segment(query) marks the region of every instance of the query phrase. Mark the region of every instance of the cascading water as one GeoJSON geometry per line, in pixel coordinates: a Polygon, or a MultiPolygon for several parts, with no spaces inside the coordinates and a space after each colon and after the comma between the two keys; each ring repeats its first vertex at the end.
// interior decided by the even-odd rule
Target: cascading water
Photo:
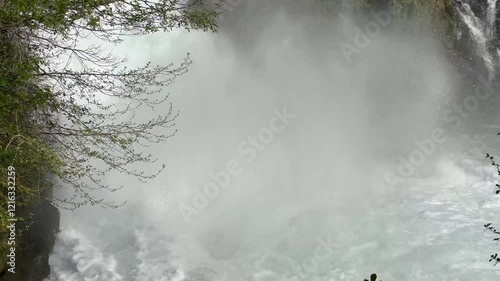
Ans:
{"type": "Polygon", "coordinates": [[[471,8],[471,4],[477,5],[477,3],[469,3],[465,1],[455,1],[455,7],[464,23],[468,28],[476,44],[477,55],[483,58],[485,65],[490,73],[490,80],[495,74],[500,52],[498,48],[495,47],[493,51],[491,45],[497,40],[496,29],[497,7],[497,0],[488,0],[486,7],[481,7],[481,9],[485,10],[485,18],[480,18],[471,8]]]}
{"type": "MultiPolygon", "coordinates": [[[[253,6],[253,14],[238,13],[238,22],[226,22],[219,34],[177,32],[151,35],[138,42],[126,42],[123,48],[138,61],[150,60],[165,65],[191,51],[194,62],[189,73],[170,87],[174,104],[182,113],[177,123],[180,132],[168,143],[151,147],[150,151],[166,165],[167,171],[155,180],[145,184],[112,174],[106,181],[126,188],[111,198],[118,202],[128,200],[127,206],[117,210],[86,208],[71,212],[62,212],[62,228],[51,259],[51,281],[361,281],[374,271],[384,280],[454,281],[459,280],[499,280],[500,271],[486,261],[493,243],[481,228],[483,223],[498,220],[499,200],[490,196],[495,179],[493,171],[482,155],[495,131],[479,132],[468,122],[477,116],[452,103],[461,87],[461,77],[430,36],[409,38],[382,32],[354,52],[349,62],[339,46],[343,43],[353,45],[359,39],[355,24],[345,27],[342,20],[318,17],[303,7],[288,10],[287,1],[255,1],[251,4],[240,2],[239,7],[253,6]],[[215,196],[199,195],[205,188],[224,181],[228,184],[215,196]],[[226,180],[220,174],[235,161],[242,171],[226,180]],[[387,175],[400,173],[401,169],[407,174],[398,181],[389,185],[387,175]],[[208,200],[208,205],[186,216],[186,205],[192,207],[208,200]],[[450,133],[447,127],[466,132],[471,134],[450,133]],[[418,165],[408,166],[410,161],[423,161],[418,165]],[[265,139],[254,147],[255,140],[265,139]]],[[[490,16],[484,20],[475,15],[469,3],[459,3],[457,8],[477,43],[478,51],[493,70],[493,58],[487,47],[487,26],[494,26],[490,16]]],[[[492,95],[480,106],[497,104],[496,96],[492,95]]],[[[487,10],[494,11],[495,2],[489,1],[487,10]]],[[[155,112],[140,112],[145,116],[152,116],[155,112]]],[[[488,147],[491,154],[499,152],[488,147]]]]}
{"type": "Polygon", "coordinates": [[[495,28],[495,23],[497,11],[497,0],[488,0],[488,8],[487,13],[488,23],[491,30],[490,36],[494,36],[493,33],[493,32],[495,28]]]}

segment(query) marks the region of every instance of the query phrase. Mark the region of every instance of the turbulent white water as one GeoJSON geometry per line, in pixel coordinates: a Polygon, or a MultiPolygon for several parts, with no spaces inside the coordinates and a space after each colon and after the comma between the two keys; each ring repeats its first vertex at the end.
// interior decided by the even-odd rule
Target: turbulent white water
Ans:
{"type": "MultiPolygon", "coordinates": [[[[290,15],[279,9],[263,18],[256,17],[215,35],[183,32],[151,35],[139,41],[126,42],[124,48],[134,59],[130,64],[139,64],[145,60],[162,63],[180,60],[188,50],[195,63],[188,74],[177,81],[170,90],[174,104],[182,113],[176,127],[181,130],[170,142],[152,147],[151,151],[167,166],[167,171],[154,181],[144,185],[119,175],[109,175],[107,182],[127,186],[120,193],[105,196],[130,202],[117,211],[88,208],[62,213],[62,229],[50,260],[52,281],[208,281],[241,280],[264,281],[335,280],[360,281],[376,271],[383,280],[498,280],[500,271],[486,260],[496,250],[491,235],[483,232],[482,225],[498,218],[500,200],[492,196],[495,180],[494,171],[483,157],[485,151],[497,153],[490,145],[496,129],[477,134],[467,125],[479,115],[479,109],[456,122],[460,113],[453,111],[452,118],[443,118],[442,112],[464,102],[454,95],[461,86],[457,74],[431,41],[421,38],[404,39],[388,34],[380,34],[353,56],[350,64],[339,47],[340,43],[354,44],[356,30],[347,30],[343,25],[315,17],[290,15]],[[192,206],[193,195],[214,180],[209,176],[224,169],[232,159],[240,164],[241,174],[232,177],[228,185],[187,223],[180,208],[184,203],[192,206]],[[417,143],[429,138],[441,127],[447,136],[413,173],[393,186],[387,184],[384,174],[397,171],[401,157],[407,159],[417,148],[417,143]],[[254,151],[255,158],[239,151],[240,144],[270,127],[276,112],[285,109],[296,116],[283,123],[270,140],[254,151]]],[[[495,104],[494,96],[480,104],[495,104]]],[[[142,117],[151,116],[152,112],[144,111],[142,117]]]]}

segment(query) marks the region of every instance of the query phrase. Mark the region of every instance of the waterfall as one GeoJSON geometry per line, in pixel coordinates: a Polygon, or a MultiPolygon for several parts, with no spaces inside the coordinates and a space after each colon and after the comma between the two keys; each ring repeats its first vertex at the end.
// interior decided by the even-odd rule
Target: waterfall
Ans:
{"type": "MultiPolygon", "coordinates": [[[[374,271],[384,280],[499,280],[500,272],[486,262],[494,241],[482,235],[481,223],[498,222],[499,199],[491,196],[496,178],[483,152],[500,156],[500,152],[488,146],[497,131],[495,126],[482,130],[476,124],[498,104],[496,96],[482,88],[467,97],[462,66],[456,66],[443,51],[439,41],[418,32],[408,34],[381,27],[388,18],[386,13],[375,13],[360,21],[353,16],[323,17],[316,14],[316,7],[292,9],[293,0],[246,0],[225,18],[219,33],[213,34],[181,30],[125,39],[121,50],[134,56],[127,66],[133,67],[143,59],[167,66],[171,61],[181,61],[189,50],[194,62],[187,74],[167,89],[175,100],[175,108],[180,111],[179,132],[171,142],[148,146],[143,150],[165,164],[166,172],[146,185],[114,172],[102,179],[107,183],[125,188],[114,194],[104,194],[102,199],[128,203],[120,209],[86,208],[61,212],[61,228],[50,260],[52,281],[361,281],[374,271]],[[351,49],[347,54],[340,47],[346,45],[351,49]]],[[[470,32],[476,51],[492,69],[499,55],[489,47],[493,34],[486,32],[494,22],[486,12],[495,13],[496,1],[482,1],[484,13],[478,13],[472,1],[455,4],[464,35],[470,32]]],[[[146,120],[156,117],[167,106],[155,111],[144,108],[136,116],[146,120]]]]}
{"type": "Polygon", "coordinates": [[[477,46],[477,55],[481,56],[484,60],[485,65],[490,73],[490,77],[494,70],[495,66],[493,58],[494,55],[488,50],[488,43],[494,35],[492,31],[493,29],[496,13],[495,14],[496,4],[496,0],[488,0],[487,17],[486,22],[477,17],[471,8],[469,4],[463,2],[459,2],[457,9],[458,12],[463,21],[467,26],[477,46]]]}
{"type": "MultiPolygon", "coordinates": [[[[488,20],[490,28],[490,36],[491,38],[495,38],[496,34],[496,27],[497,7],[497,0],[489,0],[488,3],[488,20]]],[[[496,52],[498,56],[499,59],[500,57],[500,50],[496,47],[496,52]]]]}
{"type": "Polygon", "coordinates": [[[493,31],[495,27],[496,11],[497,0],[488,0],[488,7],[487,14],[488,22],[491,28],[492,28],[493,31]]]}

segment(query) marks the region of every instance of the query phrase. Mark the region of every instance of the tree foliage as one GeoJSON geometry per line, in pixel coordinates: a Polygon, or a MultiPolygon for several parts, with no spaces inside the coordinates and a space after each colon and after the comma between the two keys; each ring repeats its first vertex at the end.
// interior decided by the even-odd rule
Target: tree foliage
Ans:
{"type": "Polygon", "coordinates": [[[195,2],[188,5],[181,4],[179,0],[32,0],[14,0],[0,2],[0,138],[1,147],[0,158],[3,169],[10,165],[16,166],[19,171],[18,189],[28,202],[41,195],[48,196],[53,187],[62,187],[72,189],[74,194],[68,198],[53,198],[54,203],[62,208],[73,209],[89,204],[112,208],[121,206],[94,196],[93,190],[104,190],[114,191],[122,187],[105,185],[101,178],[112,170],[136,177],[142,181],[154,178],[164,167],[150,173],[131,168],[132,164],[155,163],[156,159],[142,153],[141,147],[165,141],[176,132],[172,128],[178,114],[168,100],[165,88],[186,72],[192,62],[188,54],[180,65],[154,65],[150,62],[136,69],[128,69],[125,65],[127,58],[118,57],[97,45],[82,46],[82,40],[90,39],[108,44],[120,44],[126,36],[136,36],[179,28],[190,30],[217,31],[217,9],[199,5],[195,2]],[[168,110],[149,120],[137,121],[135,113],[143,108],[156,109],[166,105],[168,110]]]}

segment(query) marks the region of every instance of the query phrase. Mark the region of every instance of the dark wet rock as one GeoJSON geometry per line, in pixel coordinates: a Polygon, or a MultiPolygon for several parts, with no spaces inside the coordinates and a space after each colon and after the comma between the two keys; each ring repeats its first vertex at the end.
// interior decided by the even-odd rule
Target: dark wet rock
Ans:
{"type": "Polygon", "coordinates": [[[485,18],[486,17],[488,2],[487,4],[487,0],[465,0],[461,2],[463,2],[469,4],[472,10],[477,17],[481,18],[485,18]]]}
{"type": "Polygon", "coordinates": [[[59,210],[55,207],[46,199],[43,199],[30,206],[23,208],[18,211],[18,215],[27,218],[25,222],[19,222],[15,225],[18,229],[22,229],[22,235],[19,236],[20,243],[20,247],[16,249],[16,263],[15,274],[8,272],[0,279],[3,281],[42,281],[50,275],[49,257],[55,243],[56,235],[59,230],[60,218],[59,210]]]}

